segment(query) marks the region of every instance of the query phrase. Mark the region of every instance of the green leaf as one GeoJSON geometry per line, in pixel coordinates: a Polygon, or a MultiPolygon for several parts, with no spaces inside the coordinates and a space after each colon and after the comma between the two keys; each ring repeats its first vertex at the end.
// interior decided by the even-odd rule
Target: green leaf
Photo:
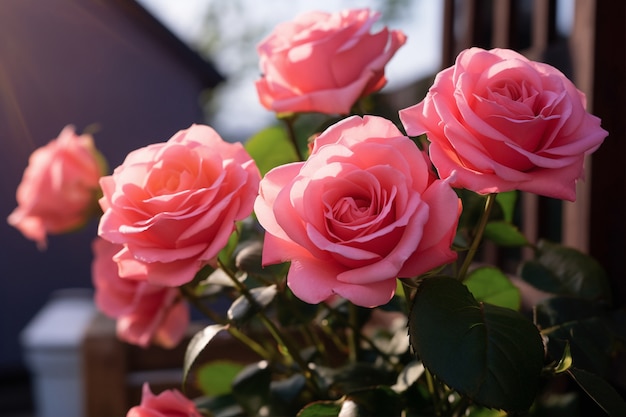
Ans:
{"type": "Polygon", "coordinates": [[[261,361],[247,366],[234,378],[232,386],[232,394],[240,405],[247,411],[249,415],[258,415],[259,409],[269,403],[270,393],[270,385],[272,378],[272,372],[267,361],[261,361]]]}
{"type": "Polygon", "coordinates": [[[340,415],[353,416],[400,416],[402,412],[402,406],[401,397],[395,392],[387,386],[380,386],[372,388],[357,391],[348,394],[343,403],[342,410],[348,412],[340,415]]]}
{"type": "Polygon", "coordinates": [[[320,401],[311,403],[304,407],[297,415],[297,417],[335,417],[339,416],[342,409],[342,403],[338,401],[320,401]]]}
{"type": "Polygon", "coordinates": [[[567,372],[582,389],[610,416],[626,416],[626,402],[610,384],[603,379],[592,373],[579,369],[571,367],[567,372]]]}
{"type": "Polygon", "coordinates": [[[262,175],[265,175],[272,168],[298,160],[297,155],[290,141],[284,128],[277,126],[273,126],[260,131],[247,140],[245,148],[256,163],[262,175]]]}
{"type": "Polygon", "coordinates": [[[256,274],[263,274],[262,257],[263,241],[256,239],[251,239],[240,243],[237,248],[235,258],[235,265],[238,270],[256,274]]]}
{"type": "Polygon", "coordinates": [[[337,401],[322,401],[309,404],[298,413],[296,417],[337,417],[335,416],[350,417],[379,416],[400,416],[402,412],[402,404],[400,396],[388,387],[381,386],[373,388],[357,391],[343,397],[337,401]]]}
{"type": "Polygon", "coordinates": [[[519,311],[521,303],[521,297],[519,289],[513,285],[507,276],[496,267],[488,266],[484,266],[473,270],[464,282],[477,301],[482,301],[499,306],[508,308],[519,311]]]}
{"type": "Polygon", "coordinates": [[[198,381],[198,384],[203,393],[208,396],[217,396],[229,393],[231,392],[231,384],[237,374],[245,367],[237,362],[225,361],[216,361],[205,364],[198,368],[196,377],[198,381]]]}
{"type": "Polygon", "coordinates": [[[610,288],[607,276],[601,265],[593,258],[573,248],[543,240],[538,243],[535,258],[522,264],[519,275],[526,281],[537,288],[547,292],[564,295],[574,295],[589,299],[596,299],[611,300],[610,288]]]}
{"type": "Polygon", "coordinates": [[[509,247],[521,247],[526,246],[529,244],[526,238],[519,230],[516,226],[511,223],[504,221],[492,221],[485,226],[484,237],[492,241],[500,246],[509,247]]]}
{"type": "MultiPolygon", "coordinates": [[[[291,404],[298,396],[306,386],[306,379],[304,375],[300,373],[298,373],[287,378],[271,382],[270,387],[270,393],[274,403],[291,404]]],[[[276,410],[276,404],[272,407],[276,410]]]]}
{"type": "Polygon", "coordinates": [[[579,368],[594,372],[601,375],[605,375],[609,373],[611,368],[611,357],[616,346],[612,333],[603,319],[595,317],[576,321],[568,322],[549,329],[543,332],[549,337],[548,349],[549,353],[554,357],[556,356],[555,349],[561,350],[563,343],[569,342],[573,363],[579,368]]]}
{"type": "Polygon", "coordinates": [[[277,292],[277,288],[276,285],[267,286],[254,288],[249,291],[254,301],[251,303],[247,296],[241,295],[231,305],[227,312],[227,316],[230,320],[237,321],[241,321],[246,319],[258,312],[259,310],[264,308],[272,302],[277,292]]]}
{"type": "Polygon", "coordinates": [[[477,302],[465,285],[453,278],[440,276],[422,280],[416,294],[414,304],[409,316],[409,335],[412,346],[426,367],[447,385],[476,402],[488,407],[520,412],[528,409],[534,401],[543,365],[544,351],[540,333],[532,323],[519,313],[507,308],[477,302]]]}
{"type": "Polygon", "coordinates": [[[470,410],[468,417],[508,417],[501,411],[488,408],[480,407],[472,407],[470,410]]]}
{"type": "Polygon", "coordinates": [[[187,346],[183,363],[183,385],[186,381],[190,370],[196,359],[216,335],[226,328],[226,326],[214,324],[215,325],[210,325],[201,330],[194,335],[187,346]]]}
{"type": "Polygon", "coordinates": [[[496,197],[496,201],[501,209],[503,217],[506,222],[512,223],[516,204],[518,195],[517,191],[513,190],[508,192],[498,193],[496,197]]]}
{"type": "Polygon", "coordinates": [[[234,417],[244,415],[244,409],[238,404],[233,396],[229,394],[208,397],[207,396],[195,397],[193,401],[199,411],[201,411],[201,415],[206,416],[234,417]]]}
{"type": "Polygon", "coordinates": [[[607,316],[607,308],[606,304],[582,298],[567,296],[554,296],[541,301],[535,307],[535,321],[540,328],[546,329],[564,324],[570,322],[575,322],[594,317],[607,316]]]}
{"type": "Polygon", "coordinates": [[[554,373],[558,374],[567,371],[572,365],[573,360],[571,355],[570,344],[566,342],[565,348],[563,354],[561,358],[554,368],[554,373]]]}

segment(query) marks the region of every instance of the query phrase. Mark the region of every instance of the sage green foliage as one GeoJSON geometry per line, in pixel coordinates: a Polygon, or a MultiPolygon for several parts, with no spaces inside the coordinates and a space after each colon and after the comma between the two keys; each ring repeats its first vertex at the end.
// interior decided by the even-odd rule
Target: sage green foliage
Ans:
{"type": "Polygon", "coordinates": [[[500,269],[492,266],[482,266],[472,271],[465,281],[465,284],[476,299],[491,304],[516,310],[520,310],[521,300],[520,291],[500,269]]]}
{"type": "Polygon", "coordinates": [[[232,361],[221,360],[204,364],[198,368],[196,377],[199,386],[206,395],[217,396],[230,393],[232,389],[231,385],[233,381],[243,368],[243,365],[232,361]]]}
{"type": "Polygon", "coordinates": [[[501,246],[508,247],[518,247],[527,246],[529,243],[525,237],[516,226],[511,223],[504,221],[492,221],[487,224],[484,237],[490,240],[501,246]]]}
{"type": "Polygon", "coordinates": [[[247,151],[254,160],[263,176],[270,170],[275,167],[292,162],[297,161],[297,155],[294,150],[284,129],[279,126],[271,126],[260,131],[253,136],[247,141],[245,146],[247,151]]]}

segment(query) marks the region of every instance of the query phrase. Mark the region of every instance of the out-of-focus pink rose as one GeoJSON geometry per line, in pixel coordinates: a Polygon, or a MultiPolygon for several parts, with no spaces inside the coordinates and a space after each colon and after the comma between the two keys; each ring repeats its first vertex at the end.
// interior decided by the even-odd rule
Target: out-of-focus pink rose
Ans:
{"type": "Polygon", "coordinates": [[[240,143],[226,143],[212,128],[202,125],[193,125],[188,129],[177,132],[169,141],[148,146],[131,152],[111,176],[103,177],[100,182],[104,195],[99,201],[104,212],[99,225],[99,235],[112,242],[123,245],[123,249],[114,257],[119,267],[121,277],[131,277],[138,266],[144,270],[143,276],[152,284],[167,286],[177,286],[189,282],[203,265],[214,261],[218,253],[226,244],[235,227],[235,222],[250,215],[257,192],[260,175],[256,165],[240,143]]]}
{"type": "Polygon", "coordinates": [[[379,18],[379,14],[366,9],[354,9],[334,13],[306,12],[292,21],[280,24],[258,46],[262,77],[255,83],[262,106],[277,112],[319,112],[329,114],[347,114],[358,99],[381,89],[386,83],[384,67],[406,40],[406,36],[400,31],[391,31],[386,28],[371,34],[370,29],[379,18]]]}
{"type": "Polygon", "coordinates": [[[177,288],[159,286],[140,280],[144,272],[140,269],[135,272],[134,279],[119,278],[117,265],[112,258],[121,249],[121,245],[111,243],[101,238],[96,238],[93,243],[94,259],[92,263],[92,279],[95,289],[95,302],[98,309],[108,316],[117,319],[116,326],[117,335],[120,339],[132,344],[147,347],[152,343],[167,348],[173,348],[178,344],[184,335],[189,323],[189,311],[177,288]]]}
{"type": "Polygon", "coordinates": [[[76,135],[73,126],[66,126],[57,138],[51,141],[46,145],[35,150],[31,155],[16,194],[18,206],[8,217],[8,223],[22,232],[24,236],[37,242],[38,246],[43,249],[47,246],[47,234],[58,234],[68,232],[80,227],[98,210],[97,201],[99,190],[99,178],[106,173],[106,165],[103,158],[94,145],[93,138],[89,135],[76,135]]]}
{"type": "Polygon", "coordinates": [[[140,405],[134,407],[129,410],[126,417],[202,417],[202,415],[198,410],[194,403],[177,390],[166,390],[155,396],[151,391],[148,383],[144,383],[142,393],[142,399],[140,405]]]}
{"type": "Polygon", "coordinates": [[[449,248],[455,234],[461,207],[458,197],[446,181],[436,179],[426,155],[391,122],[380,117],[368,116],[362,118],[354,116],[333,125],[316,138],[311,156],[306,162],[280,166],[270,171],[261,182],[260,194],[255,203],[255,211],[261,224],[266,230],[263,253],[263,264],[291,261],[287,283],[299,298],[310,303],[319,303],[336,293],[358,305],[370,307],[385,304],[393,296],[396,286],[396,277],[410,277],[419,275],[455,259],[457,254],[449,248]]]}
{"type": "Polygon", "coordinates": [[[503,49],[484,50],[479,48],[471,48],[460,53],[454,65],[438,74],[425,99],[416,105],[400,111],[401,120],[410,136],[426,133],[430,142],[430,156],[441,177],[447,177],[456,171],[452,186],[469,189],[482,194],[515,190],[520,190],[562,199],[575,200],[575,182],[582,177],[584,156],[596,150],[608,133],[600,127],[600,120],[585,111],[585,97],[562,73],[547,64],[531,61],[514,51],[503,49]]]}

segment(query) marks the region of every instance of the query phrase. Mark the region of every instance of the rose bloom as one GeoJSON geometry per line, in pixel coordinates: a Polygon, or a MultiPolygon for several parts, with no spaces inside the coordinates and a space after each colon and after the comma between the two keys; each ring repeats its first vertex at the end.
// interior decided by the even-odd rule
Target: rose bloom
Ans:
{"type": "Polygon", "coordinates": [[[276,112],[319,112],[329,114],[347,114],[358,99],[381,89],[386,83],[384,67],[407,39],[401,31],[390,31],[386,27],[375,33],[370,33],[370,29],[379,18],[379,14],[366,9],[354,9],[334,13],[314,12],[304,13],[292,21],[280,24],[257,46],[262,76],[255,84],[262,106],[276,112]]]}
{"type": "Polygon", "coordinates": [[[430,156],[441,177],[447,177],[457,171],[451,185],[484,194],[514,190],[520,190],[560,199],[575,200],[575,181],[583,176],[584,157],[597,149],[608,133],[600,127],[600,119],[586,112],[585,96],[558,70],[546,64],[531,61],[514,51],[502,49],[485,50],[478,48],[471,48],[460,53],[453,66],[439,73],[424,100],[416,105],[400,111],[400,117],[409,135],[417,135],[426,133],[430,142],[430,156]]]}
{"type": "Polygon", "coordinates": [[[291,261],[288,277],[288,284],[296,296],[309,303],[318,303],[336,294],[361,306],[372,307],[384,304],[390,300],[396,288],[396,277],[414,277],[456,259],[456,253],[450,249],[460,214],[460,201],[447,181],[436,179],[426,155],[388,119],[372,116],[353,116],[333,125],[316,138],[308,161],[280,166],[268,172],[260,184],[260,194],[255,203],[255,211],[261,224],[266,230],[263,253],[264,265],[291,261]]]}
{"type": "Polygon", "coordinates": [[[139,267],[144,268],[143,275],[152,285],[177,286],[191,281],[196,273],[203,265],[214,262],[218,253],[226,244],[235,227],[235,223],[251,214],[261,176],[254,162],[240,143],[226,143],[211,127],[193,124],[189,129],[177,132],[168,142],[150,145],[131,152],[111,176],[103,177],[100,182],[104,195],[99,201],[104,212],[99,225],[99,236],[124,247],[114,258],[118,264],[121,277],[130,277],[139,267]]]}
{"type": "Polygon", "coordinates": [[[198,410],[193,402],[187,398],[180,392],[174,389],[170,390],[166,390],[155,396],[151,391],[148,383],[143,384],[141,404],[130,409],[125,417],[202,417],[202,415],[198,410]]]}
{"type": "Polygon", "coordinates": [[[180,342],[184,335],[189,323],[189,311],[177,288],[158,286],[141,280],[142,269],[138,270],[134,279],[120,278],[118,274],[118,268],[112,257],[121,249],[121,245],[111,243],[101,238],[96,238],[93,243],[94,259],[92,263],[92,279],[95,289],[95,303],[99,310],[108,316],[116,319],[116,331],[119,339],[135,345],[146,347],[153,343],[166,348],[173,348],[180,342]]]}
{"type": "Polygon", "coordinates": [[[8,217],[8,223],[18,229],[26,237],[37,242],[40,248],[44,249],[47,244],[47,234],[59,234],[74,230],[82,226],[96,212],[99,189],[98,179],[106,173],[106,165],[101,155],[97,150],[90,135],[76,135],[73,126],[66,126],[57,138],[51,141],[46,145],[35,150],[31,155],[16,194],[18,206],[8,217]]]}

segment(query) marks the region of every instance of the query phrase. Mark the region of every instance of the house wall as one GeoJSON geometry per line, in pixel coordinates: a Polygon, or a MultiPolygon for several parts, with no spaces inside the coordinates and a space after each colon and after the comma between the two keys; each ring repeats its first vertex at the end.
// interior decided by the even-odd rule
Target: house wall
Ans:
{"type": "Polygon", "coordinates": [[[74,124],[78,132],[94,127],[96,144],[108,160],[111,168],[118,166],[129,151],[149,143],[167,140],[174,132],[204,120],[199,95],[216,76],[205,71],[182,50],[131,1],[69,0],[3,0],[0,10],[0,196],[0,315],[0,376],[24,366],[18,338],[20,332],[55,290],[69,287],[90,288],[90,244],[96,232],[97,223],[93,222],[82,231],[69,235],[50,237],[47,251],[39,251],[34,242],[27,240],[4,220],[16,206],[15,192],[31,152],[56,137],[66,124],[74,124]]]}

